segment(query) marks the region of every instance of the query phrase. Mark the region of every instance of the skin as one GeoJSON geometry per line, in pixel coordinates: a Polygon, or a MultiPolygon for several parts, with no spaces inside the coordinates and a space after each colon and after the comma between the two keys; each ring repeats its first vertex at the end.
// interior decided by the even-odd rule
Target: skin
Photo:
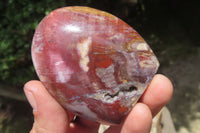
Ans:
{"type": "MultiPolygon", "coordinates": [[[[68,111],[62,108],[56,101],[47,91],[40,81],[30,81],[24,85],[24,90],[26,95],[29,102],[33,108],[34,122],[32,129],[29,133],[98,133],[99,123],[93,122],[79,117],[73,121],[74,115],[68,111]]],[[[123,122],[119,125],[115,126],[111,126],[105,133],[149,133],[152,123],[152,119],[161,109],[164,106],[168,103],[172,96],[173,91],[173,87],[171,82],[168,78],[160,74],[156,74],[143,95],[123,122]]]]}

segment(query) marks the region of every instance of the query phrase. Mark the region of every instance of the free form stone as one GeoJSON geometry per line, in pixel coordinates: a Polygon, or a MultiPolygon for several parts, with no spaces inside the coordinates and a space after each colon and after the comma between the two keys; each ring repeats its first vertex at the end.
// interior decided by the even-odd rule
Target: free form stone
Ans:
{"type": "Polygon", "coordinates": [[[42,20],[38,26],[35,32],[32,43],[32,57],[35,69],[41,81],[53,97],[64,107],[79,116],[102,123],[111,124],[119,124],[131,110],[146,88],[154,75],[157,71],[159,64],[157,58],[142,37],[130,26],[118,18],[106,12],[87,7],[76,7],[66,7],[57,9],[53,11],[42,20]]]}

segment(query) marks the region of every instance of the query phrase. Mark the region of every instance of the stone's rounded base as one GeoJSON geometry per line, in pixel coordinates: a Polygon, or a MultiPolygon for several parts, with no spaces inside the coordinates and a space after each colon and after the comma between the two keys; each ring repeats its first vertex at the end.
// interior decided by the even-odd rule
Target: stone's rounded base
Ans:
{"type": "Polygon", "coordinates": [[[51,94],[64,107],[78,115],[99,122],[109,124],[118,124],[122,121],[132,108],[142,94],[148,85],[158,68],[159,64],[157,59],[150,48],[140,35],[132,28],[127,24],[118,18],[108,13],[88,7],[64,7],[53,11],[42,20],[38,26],[34,35],[32,46],[32,57],[35,69],[40,79],[51,94]]]}

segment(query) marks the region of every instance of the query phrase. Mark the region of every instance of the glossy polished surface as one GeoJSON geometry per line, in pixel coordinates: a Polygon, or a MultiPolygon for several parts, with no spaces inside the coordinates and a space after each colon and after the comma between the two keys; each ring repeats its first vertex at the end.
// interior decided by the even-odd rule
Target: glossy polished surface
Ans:
{"type": "Polygon", "coordinates": [[[108,13],[88,7],[65,7],[53,11],[42,20],[38,26],[35,33],[32,44],[32,57],[35,69],[40,79],[53,97],[63,106],[76,114],[85,118],[103,123],[112,124],[118,124],[122,121],[132,108],[144,91],[148,85],[158,68],[159,64],[157,59],[150,48],[139,34],[127,24],[118,18],[108,13]]]}

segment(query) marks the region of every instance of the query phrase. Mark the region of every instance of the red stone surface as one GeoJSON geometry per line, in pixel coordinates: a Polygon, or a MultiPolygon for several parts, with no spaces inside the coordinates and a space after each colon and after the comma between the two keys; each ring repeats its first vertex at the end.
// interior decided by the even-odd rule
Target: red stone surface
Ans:
{"type": "Polygon", "coordinates": [[[117,124],[121,122],[129,112],[147,87],[153,76],[156,72],[159,65],[158,61],[150,48],[139,34],[127,24],[118,18],[108,13],[87,7],[65,7],[53,11],[42,20],[38,26],[35,33],[32,44],[32,57],[35,69],[40,79],[53,97],[64,107],[75,113],[75,114],[98,122],[110,124],[117,124]]]}

